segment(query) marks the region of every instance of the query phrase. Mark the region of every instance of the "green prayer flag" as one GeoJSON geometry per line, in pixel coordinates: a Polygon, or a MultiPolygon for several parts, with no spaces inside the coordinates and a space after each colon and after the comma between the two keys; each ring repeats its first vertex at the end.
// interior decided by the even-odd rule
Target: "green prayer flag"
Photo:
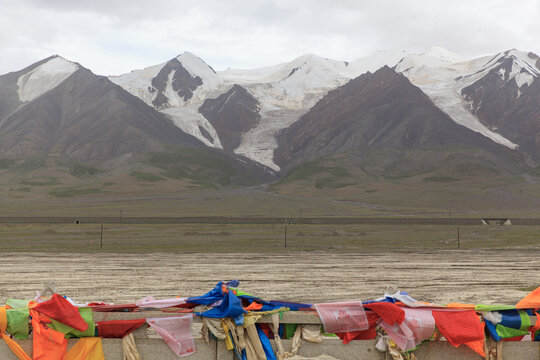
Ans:
{"type": "Polygon", "coordinates": [[[285,337],[283,338],[288,339],[292,339],[296,330],[297,326],[297,324],[292,324],[286,323],[285,326],[284,333],[285,337]]]}
{"type": "Polygon", "coordinates": [[[6,305],[7,305],[13,309],[26,308],[28,308],[29,300],[25,300],[15,299],[8,298],[6,301],[6,305]]]}
{"type": "Polygon", "coordinates": [[[26,308],[19,309],[6,309],[7,325],[7,332],[12,335],[19,340],[28,338],[29,330],[29,310],[26,308]]]}
{"type": "Polygon", "coordinates": [[[52,323],[48,325],[51,328],[64,334],[66,338],[74,338],[87,337],[91,337],[95,336],[95,323],[92,317],[92,308],[79,308],[79,313],[83,319],[88,325],[87,331],[82,332],[72,328],[53,319],[51,319],[52,323]]]}
{"type": "Polygon", "coordinates": [[[520,330],[528,330],[528,329],[531,325],[530,317],[529,316],[526,311],[520,311],[519,313],[521,320],[521,325],[520,330]]]}
{"type": "Polygon", "coordinates": [[[511,310],[515,309],[515,306],[511,305],[484,305],[480,304],[475,306],[475,311],[496,311],[507,310],[511,310]]]}
{"type": "Polygon", "coordinates": [[[521,330],[508,327],[497,324],[496,327],[496,331],[499,336],[503,339],[511,338],[520,336],[527,335],[529,332],[525,330],[521,330]]]}

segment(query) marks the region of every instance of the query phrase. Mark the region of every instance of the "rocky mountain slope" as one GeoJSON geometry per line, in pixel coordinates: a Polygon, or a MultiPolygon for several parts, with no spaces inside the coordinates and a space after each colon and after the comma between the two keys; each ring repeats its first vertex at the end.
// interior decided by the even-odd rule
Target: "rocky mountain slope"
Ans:
{"type": "Polygon", "coordinates": [[[501,163],[507,161],[511,152],[478,133],[457,124],[447,115],[434,105],[428,97],[404,76],[386,66],[373,73],[367,73],[330,92],[295,123],[283,131],[279,138],[275,158],[280,167],[290,169],[303,163],[333,154],[353,152],[361,156],[372,151],[384,149],[400,151],[423,148],[435,152],[437,148],[448,147],[470,147],[493,153],[501,159],[501,163]]]}
{"type": "MultiPolygon", "coordinates": [[[[121,156],[134,156],[148,152],[161,150],[165,144],[179,144],[199,147],[199,141],[184,133],[137,98],[132,96],[105,78],[94,75],[88,70],[74,64],[72,73],[63,72],[54,78],[59,84],[53,83],[37,92],[33,83],[35,73],[22,75],[19,79],[20,88],[19,95],[21,106],[3,120],[0,126],[0,153],[5,157],[22,157],[40,153],[63,156],[82,162],[105,162],[121,156]]],[[[41,67],[47,67],[50,62],[70,64],[61,58],[53,58],[41,67]]]]}
{"type": "Polygon", "coordinates": [[[0,160],[20,159],[36,155],[59,158],[104,169],[137,162],[158,177],[188,178],[196,182],[198,172],[202,173],[207,185],[211,176],[221,179],[218,183],[241,184],[240,178],[252,179],[246,183],[259,183],[292,173],[306,164],[321,161],[343,163],[343,168],[358,169],[357,174],[404,176],[448,170],[448,164],[457,172],[478,167],[484,175],[492,171],[511,174],[528,172],[540,162],[540,61],[537,55],[514,50],[470,60],[441,48],[433,48],[424,53],[412,54],[401,51],[378,52],[350,62],[328,59],[308,54],[283,64],[251,70],[229,69],[217,72],[196,55],[186,52],[160,64],[118,76],[97,76],[82,66],[57,56],[50,57],[21,70],[0,76],[0,160]]]}
{"type": "MultiPolygon", "coordinates": [[[[111,171],[129,164],[143,163],[151,166],[154,172],[168,173],[172,177],[185,177],[194,180],[204,178],[222,179],[224,183],[234,183],[234,178],[243,184],[267,178],[269,173],[263,168],[245,159],[209,149],[193,136],[185,133],[165,116],[105,77],[96,75],[80,65],[55,56],[20,71],[1,76],[2,91],[0,98],[0,158],[15,164],[31,157],[54,158],[63,163],[80,164],[104,171],[111,171]]],[[[51,166],[44,161],[43,166],[51,166]]]]}
{"type": "Polygon", "coordinates": [[[513,50],[498,55],[489,60],[482,70],[482,76],[461,90],[462,98],[467,101],[470,111],[487,127],[501,134],[511,141],[519,145],[519,150],[525,154],[536,165],[540,160],[540,58],[532,53],[524,53],[513,50]]]}
{"type": "Polygon", "coordinates": [[[210,123],[198,110],[199,106],[210,96],[217,96],[221,94],[217,89],[222,89],[222,80],[213,69],[193,54],[186,52],[164,63],[140,70],[136,70],[120,76],[109,77],[110,80],[123,88],[133,95],[142,99],[145,103],[169,117],[176,126],[186,133],[192,135],[207,146],[219,149],[223,148],[216,130],[210,123]]]}
{"type": "MultiPolygon", "coordinates": [[[[220,142],[222,143],[224,150],[231,152],[240,145],[242,135],[258,124],[261,117],[259,113],[260,109],[260,103],[242,86],[235,84],[226,92],[215,99],[206,99],[199,109],[199,111],[211,124],[220,136],[220,142]]],[[[209,138],[209,134],[202,133],[209,138]]]]}
{"type": "MultiPolygon", "coordinates": [[[[494,118],[487,113],[499,110],[478,109],[479,104],[485,104],[484,96],[494,98],[499,95],[490,95],[500,87],[492,74],[502,71],[500,63],[507,59],[513,63],[504,65],[509,69],[504,84],[515,83],[517,87],[511,100],[492,102],[500,107],[512,102],[516,108],[523,108],[523,101],[531,97],[530,103],[525,106],[530,112],[529,117],[536,117],[534,99],[538,94],[531,82],[537,77],[538,61],[534,54],[522,53],[514,50],[488,57],[468,59],[442,48],[433,48],[424,53],[412,54],[401,51],[377,52],[350,62],[327,59],[310,54],[302,56],[290,62],[263,68],[247,70],[228,69],[217,73],[201,59],[189,53],[185,53],[170,61],[144,70],[139,70],[111,79],[152,106],[171,117],[175,124],[207,145],[245,156],[278,171],[282,169],[274,158],[280,134],[297,121],[330,91],[369,71],[373,72],[386,65],[403,74],[426,94],[437,107],[451,117],[453,121],[498,143],[511,149],[519,148],[533,164],[537,158],[530,139],[525,139],[530,133],[515,134],[492,123],[494,118]],[[241,112],[235,112],[236,123],[251,124],[231,132],[215,119],[231,117],[231,112],[221,115],[208,112],[208,102],[202,106],[205,101],[219,102],[227,97],[229,108],[243,108],[241,112]],[[177,76],[171,64],[187,69],[190,76],[183,81],[194,89],[189,98],[181,98],[181,87],[172,84],[177,76]],[[225,96],[240,86],[245,90],[244,94],[252,98],[253,106],[237,105],[233,104],[237,99],[225,96]],[[158,75],[164,73],[168,75],[167,95],[156,87],[158,75]],[[474,83],[477,87],[483,89],[482,95],[472,95],[474,83]],[[168,101],[157,101],[164,95],[168,101]],[[528,94],[520,99],[523,91],[528,94]],[[195,83],[198,78],[202,84],[195,83]],[[227,145],[222,144],[224,138],[227,145]]],[[[507,119],[518,116],[498,111],[507,119]]]]}
{"type": "MultiPolygon", "coordinates": [[[[184,53],[168,62],[119,76],[109,79],[171,118],[174,123],[184,131],[194,136],[206,145],[244,156],[278,171],[279,167],[273,160],[273,151],[277,146],[276,137],[281,130],[289,126],[318,101],[328,91],[369,70],[373,71],[384,65],[394,65],[405,55],[400,50],[389,52],[378,52],[351,62],[340,61],[322,58],[311,54],[302,56],[290,62],[260,69],[246,70],[228,69],[217,73],[201,59],[190,53],[184,53]],[[245,108],[245,104],[234,104],[243,101],[245,97],[252,97],[251,110],[235,114],[239,123],[252,125],[231,132],[222,126],[214,127],[218,116],[214,113],[209,114],[207,101],[214,100],[218,102],[222,100],[224,95],[230,108],[245,108]],[[187,87],[193,87],[193,95],[185,96],[180,86],[173,83],[177,77],[177,71],[180,67],[188,72],[189,76],[183,74],[187,87]],[[230,98],[224,94],[238,90],[240,85],[245,91],[243,96],[230,98]],[[160,83],[166,91],[158,89],[156,83],[160,83]],[[167,77],[167,85],[163,85],[161,80],[167,77]],[[222,144],[223,138],[227,145],[222,144]]],[[[230,112],[222,117],[231,117],[230,112]]]]}
{"type": "Polygon", "coordinates": [[[535,114],[534,100],[526,104],[521,102],[530,97],[536,98],[540,95],[532,84],[539,74],[538,57],[534,54],[511,50],[491,56],[486,56],[470,60],[455,58],[451,60],[439,54],[427,53],[404,57],[395,69],[407,76],[412,83],[420,87],[440,109],[444,111],[457,123],[482,134],[496,142],[513,149],[517,148],[530,158],[537,159],[537,151],[530,148],[531,133],[523,130],[520,134],[510,131],[508,127],[519,128],[518,122],[508,121],[515,117],[515,109],[519,107],[530,113],[527,117],[535,114]],[[522,93],[528,94],[521,100],[522,93]],[[504,121],[509,127],[501,126],[504,121]]]}

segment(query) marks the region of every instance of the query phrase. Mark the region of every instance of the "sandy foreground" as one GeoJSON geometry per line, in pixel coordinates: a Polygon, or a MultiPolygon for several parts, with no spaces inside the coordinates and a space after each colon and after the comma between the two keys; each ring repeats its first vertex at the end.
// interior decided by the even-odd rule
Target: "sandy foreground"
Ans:
{"type": "Polygon", "coordinates": [[[57,292],[69,296],[78,302],[97,301],[120,303],[133,302],[149,294],[157,298],[197,296],[207,292],[220,280],[240,279],[240,289],[267,300],[286,300],[312,303],[329,301],[374,299],[383,295],[386,288],[392,285],[408,292],[417,299],[441,303],[460,302],[480,304],[514,304],[529,292],[520,289],[540,285],[540,251],[522,250],[465,250],[413,253],[355,254],[332,254],[308,252],[285,254],[171,254],[163,253],[139,254],[0,254],[0,304],[4,304],[8,297],[30,299],[50,281],[55,284],[57,292]]]}

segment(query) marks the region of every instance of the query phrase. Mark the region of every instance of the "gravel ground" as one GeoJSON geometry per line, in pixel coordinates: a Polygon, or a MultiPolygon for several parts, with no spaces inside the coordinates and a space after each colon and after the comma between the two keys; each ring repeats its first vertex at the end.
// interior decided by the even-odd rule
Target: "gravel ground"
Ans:
{"type": "Polygon", "coordinates": [[[66,295],[78,302],[99,301],[119,303],[132,302],[148,295],[158,298],[198,296],[208,291],[220,280],[240,279],[240,289],[268,300],[284,300],[304,302],[317,302],[347,300],[367,300],[382,296],[386,288],[391,285],[408,292],[417,299],[441,303],[460,302],[480,304],[514,304],[529,292],[522,289],[540,285],[538,278],[540,271],[540,251],[522,250],[464,250],[414,253],[334,254],[319,252],[306,252],[290,254],[169,254],[165,253],[137,254],[32,254],[10,253],[2,255],[0,265],[0,304],[4,304],[8,297],[30,299],[49,281],[54,283],[58,292],[66,295]]]}

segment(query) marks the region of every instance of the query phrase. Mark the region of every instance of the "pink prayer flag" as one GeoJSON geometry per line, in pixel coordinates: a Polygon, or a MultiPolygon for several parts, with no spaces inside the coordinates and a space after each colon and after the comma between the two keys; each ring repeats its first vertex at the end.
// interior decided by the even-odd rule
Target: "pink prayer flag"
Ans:
{"type": "Polygon", "coordinates": [[[187,303],[185,298],[176,298],[157,300],[150,296],[142,299],[136,302],[136,306],[143,308],[153,308],[158,309],[172,307],[187,303]]]}
{"type": "Polygon", "coordinates": [[[353,301],[351,302],[345,302],[325,303],[315,304],[315,307],[323,324],[324,328],[327,333],[345,332],[365,330],[369,328],[369,323],[361,301],[353,301]]]}
{"type": "Polygon", "coordinates": [[[192,354],[196,351],[191,329],[192,320],[193,318],[192,314],[188,314],[181,316],[168,317],[160,318],[147,318],[147,322],[163,339],[176,355],[180,357],[192,354]]]}
{"type": "Polygon", "coordinates": [[[402,324],[394,324],[393,326],[381,320],[380,325],[385,329],[388,334],[401,350],[406,351],[412,350],[424,340],[429,339],[433,334],[435,330],[435,321],[431,309],[407,308],[402,308],[405,312],[405,318],[402,324]]]}

